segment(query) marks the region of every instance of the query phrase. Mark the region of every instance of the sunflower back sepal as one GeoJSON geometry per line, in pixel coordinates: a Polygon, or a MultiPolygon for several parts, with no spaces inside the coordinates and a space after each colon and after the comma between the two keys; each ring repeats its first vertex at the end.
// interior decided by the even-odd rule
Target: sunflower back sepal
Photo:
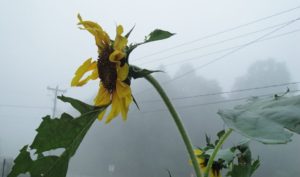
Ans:
{"type": "Polygon", "coordinates": [[[129,38],[130,35],[133,30],[134,30],[135,26],[135,25],[128,31],[130,32],[126,33],[125,37],[128,38],[129,38]]]}
{"type": "Polygon", "coordinates": [[[142,69],[136,66],[132,65],[130,65],[129,70],[129,77],[133,78],[134,79],[142,78],[150,74],[157,72],[165,72],[161,70],[154,70],[142,69]]]}

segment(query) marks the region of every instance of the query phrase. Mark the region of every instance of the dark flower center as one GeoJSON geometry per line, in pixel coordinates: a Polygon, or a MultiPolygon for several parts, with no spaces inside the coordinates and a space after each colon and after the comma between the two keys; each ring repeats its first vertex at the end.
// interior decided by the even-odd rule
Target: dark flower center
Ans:
{"type": "MultiPolygon", "coordinates": [[[[223,168],[222,164],[219,163],[214,161],[211,168],[213,172],[214,175],[218,176],[220,173],[220,172],[222,169],[223,168]]],[[[209,159],[207,158],[205,158],[204,163],[200,164],[204,167],[206,167],[208,163],[209,159]]]]}
{"type": "Polygon", "coordinates": [[[111,94],[116,88],[116,83],[117,77],[116,64],[112,62],[109,61],[110,50],[108,49],[109,50],[104,50],[101,55],[102,56],[99,56],[97,64],[99,77],[105,89],[107,89],[111,94]]]}

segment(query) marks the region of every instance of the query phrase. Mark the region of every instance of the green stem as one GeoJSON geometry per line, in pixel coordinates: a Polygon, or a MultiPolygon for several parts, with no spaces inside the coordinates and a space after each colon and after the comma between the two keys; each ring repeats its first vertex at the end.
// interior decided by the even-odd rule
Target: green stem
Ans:
{"type": "Polygon", "coordinates": [[[146,75],[145,78],[152,84],[159,94],[163,100],[172,116],[184,142],[187,150],[191,159],[195,172],[197,177],[202,177],[200,170],[199,165],[197,161],[196,157],[194,153],[193,147],[190,140],[188,135],[183,125],[179,116],[171,102],[167,95],[163,89],[157,81],[157,80],[150,75],[146,75]]]}
{"type": "Polygon", "coordinates": [[[229,129],[220,139],[215,148],[211,156],[210,157],[208,162],[206,168],[204,175],[204,177],[208,177],[209,173],[210,170],[214,161],[215,157],[217,154],[219,150],[225,141],[231,133],[233,130],[234,129],[229,129]]]}

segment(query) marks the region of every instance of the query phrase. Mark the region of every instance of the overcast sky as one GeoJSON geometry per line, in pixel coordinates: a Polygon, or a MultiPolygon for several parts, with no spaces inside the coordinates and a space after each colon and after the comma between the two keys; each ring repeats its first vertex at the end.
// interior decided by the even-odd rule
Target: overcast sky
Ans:
{"type": "Polygon", "coordinates": [[[67,89],[66,95],[88,100],[97,90],[97,81],[83,88],[70,88],[69,84],[76,69],[84,60],[90,57],[97,58],[97,50],[92,36],[85,31],[79,30],[77,26],[77,12],[85,19],[97,21],[113,38],[115,34],[115,28],[117,24],[122,24],[127,32],[133,25],[137,25],[128,41],[133,42],[139,42],[156,27],[176,33],[176,35],[170,39],[145,45],[137,49],[130,58],[131,63],[144,67],[155,69],[164,64],[167,72],[173,74],[182,63],[191,63],[196,68],[227,54],[230,50],[203,57],[202,56],[236,46],[243,45],[256,40],[276,29],[277,31],[263,38],[267,40],[250,45],[217,61],[198,70],[197,73],[205,78],[217,80],[225,90],[230,90],[235,79],[244,74],[249,66],[257,60],[272,58],[278,61],[285,62],[292,75],[292,81],[300,81],[299,68],[300,64],[299,55],[300,33],[296,32],[280,37],[268,39],[270,37],[283,34],[300,29],[300,20],[279,30],[277,24],[283,24],[300,17],[300,8],[273,17],[220,35],[202,40],[198,39],[281,12],[300,6],[300,0],[254,0],[250,1],[238,0],[212,0],[208,1],[200,0],[154,0],[150,1],[134,0],[119,0],[101,1],[97,0],[83,1],[75,0],[69,1],[53,0],[49,1],[31,0],[0,0],[0,78],[1,82],[0,93],[0,153],[14,156],[23,144],[28,144],[35,134],[34,130],[40,122],[40,117],[51,112],[53,93],[47,90],[47,86],[54,87],[58,84],[61,89],[67,89]],[[219,42],[242,35],[238,39],[220,43],[219,42]],[[267,28],[276,25],[278,28],[267,28]],[[260,31],[249,35],[244,34],[260,31]],[[165,50],[173,47],[173,50],[165,50]],[[30,108],[25,106],[35,106],[30,108]]]}

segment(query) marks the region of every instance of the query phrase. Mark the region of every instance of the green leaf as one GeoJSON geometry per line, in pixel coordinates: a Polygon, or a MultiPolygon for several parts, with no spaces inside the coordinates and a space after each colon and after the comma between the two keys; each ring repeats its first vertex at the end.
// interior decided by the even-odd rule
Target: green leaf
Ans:
{"type": "Polygon", "coordinates": [[[130,65],[129,72],[129,77],[131,77],[135,79],[144,77],[150,74],[157,72],[162,72],[164,71],[157,70],[153,70],[153,71],[145,69],[142,69],[136,66],[130,65]]]}
{"type": "Polygon", "coordinates": [[[276,99],[272,98],[263,99],[255,98],[249,101],[247,104],[234,107],[234,109],[230,110],[220,110],[218,113],[226,124],[237,132],[251,139],[267,144],[280,144],[287,143],[291,141],[292,132],[300,134],[300,96],[294,96],[292,97],[277,97],[276,99]]]}
{"type": "Polygon", "coordinates": [[[14,165],[11,172],[8,176],[9,177],[15,177],[19,175],[20,174],[28,172],[28,171],[30,168],[33,161],[32,160],[29,152],[27,152],[28,145],[25,145],[20,151],[20,153],[14,161],[14,163],[17,165],[14,165]]]}
{"type": "Polygon", "coordinates": [[[155,29],[155,30],[151,32],[148,36],[145,37],[145,43],[154,41],[166,39],[174,35],[176,33],[170,33],[170,32],[158,29],[155,29]]]}
{"type": "Polygon", "coordinates": [[[230,172],[230,176],[233,177],[250,177],[251,175],[251,167],[247,165],[233,165],[232,171],[230,172]]]}
{"type": "MultiPolygon", "coordinates": [[[[230,150],[232,149],[220,149],[217,153],[216,157],[215,155],[215,160],[213,161],[223,160],[227,162],[227,163],[231,162],[234,158],[234,153],[230,150]]],[[[205,150],[205,154],[209,154],[207,155],[211,156],[214,150],[215,149],[210,149],[206,151],[205,150]]]]}
{"type": "Polygon", "coordinates": [[[211,144],[211,138],[206,134],[205,133],[206,144],[209,145],[211,144]]]}
{"type": "Polygon", "coordinates": [[[217,135],[219,139],[225,134],[225,130],[222,130],[218,132],[217,135]]]}
{"type": "MultiPolygon", "coordinates": [[[[126,47],[126,51],[127,57],[129,56],[131,52],[139,46],[149,42],[151,42],[166,39],[176,34],[174,33],[170,33],[170,32],[158,29],[156,29],[147,36],[145,38],[144,42],[137,43],[131,44],[130,45],[126,47]]],[[[129,37],[130,34],[134,28],[134,26],[125,36],[126,38],[129,37]]]]}
{"type": "Polygon", "coordinates": [[[24,146],[26,147],[23,147],[18,156],[15,160],[15,164],[12,169],[12,170],[8,176],[9,177],[16,177],[21,174],[29,173],[31,177],[39,177],[43,176],[52,177],[65,177],[67,173],[68,163],[69,163],[69,159],[65,158],[68,156],[62,155],[61,157],[55,156],[47,156],[33,160],[30,155],[30,153],[28,150],[28,146],[24,146]]]}
{"type": "Polygon", "coordinates": [[[238,164],[233,164],[232,169],[228,174],[228,176],[235,177],[251,177],[258,167],[259,167],[260,163],[259,159],[255,160],[252,164],[252,157],[250,149],[248,145],[248,143],[247,143],[237,146],[240,152],[237,156],[238,158],[238,164]]]}
{"type": "Polygon", "coordinates": [[[52,119],[48,116],[44,117],[40,125],[37,129],[37,134],[29,150],[27,145],[21,149],[20,153],[14,162],[15,164],[11,172],[8,177],[16,177],[20,174],[28,172],[33,177],[66,177],[68,166],[70,159],[75,153],[87,132],[93,123],[97,118],[98,114],[102,112],[107,106],[99,107],[95,107],[84,103],[78,100],[68,97],[61,96],[59,99],[70,104],[82,114],[78,117],[74,118],[67,113],[63,113],[60,118],[56,118],[52,119]],[[61,155],[45,155],[47,151],[59,149],[60,148],[64,149],[61,155]],[[32,158],[30,154],[32,150],[38,155],[36,159],[32,158]]]}
{"type": "MultiPolygon", "coordinates": [[[[82,114],[86,113],[87,112],[93,111],[93,110],[98,108],[93,106],[92,106],[75,99],[70,97],[66,97],[62,95],[63,96],[58,96],[57,98],[64,102],[69,103],[77,110],[82,114]]],[[[101,107],[100,108],[101,110],[101,107]]]]}
{"type": "Polygon", "coordinates": [[[259,168],[260,164],[260,160],[258,159],[256,160],[255,160],[251,166],[251,175],[259,168]]]}

